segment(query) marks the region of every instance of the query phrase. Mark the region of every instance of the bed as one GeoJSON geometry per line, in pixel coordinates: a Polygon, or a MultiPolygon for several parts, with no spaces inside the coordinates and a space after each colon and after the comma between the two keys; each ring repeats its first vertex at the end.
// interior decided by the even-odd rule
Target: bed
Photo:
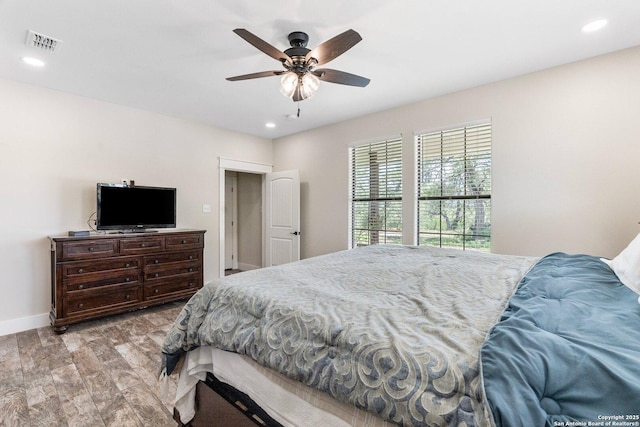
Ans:
{"type": "Polygon", "coordinates": [[[177,318],[163,345],[163,376],[180,371],[175,407],[181,423],[239,425],[239,421],[224,421],[235,415],[225,402],[229,402],[258,425],[464,426],[559,425],[616,422],[640,423],[640,306],[633,291],[620,281],[613,268],[599,258],[586,255],[552,254],[542,259],[423,247],[375,245],[321,256],[285,265],[242,273],[209,283],[190,299],[177,318]]]}

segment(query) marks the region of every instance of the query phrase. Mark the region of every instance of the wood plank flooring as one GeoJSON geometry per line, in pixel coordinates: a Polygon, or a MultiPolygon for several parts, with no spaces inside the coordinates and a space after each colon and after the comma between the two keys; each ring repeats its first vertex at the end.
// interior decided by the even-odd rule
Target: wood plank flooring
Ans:
{"type": "Polygon", "coordinates": [[[183,301],[70,326],[66,334],[56,335],[50,326],[0,337],[0,426],[92,426],[175,426],[172,416],[172,400],[175,395],[177,375],[170,377],[168,396],[163,398],[157,379],[160,362],[160,349],[165,336],[184,304],[183,301]]]}

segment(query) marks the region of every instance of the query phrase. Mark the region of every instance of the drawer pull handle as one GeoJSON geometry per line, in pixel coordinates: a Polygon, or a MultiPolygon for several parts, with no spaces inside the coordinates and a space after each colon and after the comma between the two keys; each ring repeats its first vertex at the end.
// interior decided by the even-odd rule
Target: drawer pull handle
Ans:
{"type": "Polygon", "coordinates": [[[125,298],[126,300],[130,300],[131,299],[131,295],[130,294],[126,294],[125,298]]]}
{"type": "Polygon", "coordinates": [[[157,288],[154,289],[154,294],[158,294],[159,293],[159,289],[157,288]]]}
{"type": "Polygon", "coordinates": [[[80,290],[81,290],[85,287],[83,285],[79,285],[78,288],[80,290]]]}
{"type": "Polygon", "coordinates": [[[81,303],[79,305],[78,303],[78,308],[81,309],[85,306],[83,305],[85,304],[81,303]]]}
{"type": "Polygon", "coordinates": [[[93,247],[89,247],[88,250],[90,252],[91,252],[95,249],[93,247]]]}
{"type": "Polygon", "coordinates": [[[193,282],[189,282],[188,287],[193,287],[193,282]]]}
{"type": "Polygon", "coordinates": [[[186,244],[188,242],[186,240],[182,240],[182,244],[186,244]]]}
{"type": "Polygon", "coordinates": [[[189,272],[193,272],[193,268],[189,268],[188,270],[189,272]]]}
{"type": "Polygon", "coordinates": [[[145,247],[145,243],[141,243],[140,245],[141,247],[145,247]]]}
{"type": "Polygon", "coordinates": [[[154,264],[158,264],[159,262],[158,258],[157,260],[156,258],[154,261],[154,264]]]}
{"type": "Polygon", "coordinates": [[[125,279],[125,282],[129,282],[130,280],[129,276],[128,278],[127,276],[125,279]]]}
{"type": "Polygon", "coordinates": [[[159,273],[155,273],[154,277],[157,277],[155,278],[159,277],[159,273]]]}
{"type": "Polygon", "coordinates": [[[189,255],[189,259],[188,257],[189,260],[193,260],[194,256],[193,258],[193,255],[189,255]]]}
{"type": "Polygon", "coordinates": [[[79,268],[78,271],[79,275],[80,274],[84,272],[84,269],[83,268],[79,268]]]}
{"type": "Polygon", "coordinates": [[[127,268],[131,265],[129,263],[125,263],[125,268],[127,268]]]}

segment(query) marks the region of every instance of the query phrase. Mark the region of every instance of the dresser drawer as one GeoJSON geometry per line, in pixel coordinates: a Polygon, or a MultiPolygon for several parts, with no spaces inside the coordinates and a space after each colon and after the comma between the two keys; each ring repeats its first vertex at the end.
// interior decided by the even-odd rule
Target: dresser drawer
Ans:
{"type": "Polygon", "coordinates": [[[142,300],[142,286],[138,285],[131,285],[129,286],[118,286],[108,287],[102,290],[98,291],[94,289],[89,291],[77,292],[69,295],[65,298],[63,312],[64,316],[84,314],[91,312],[106,312],[124,307],[128,305],[134,305],[142,300]]]}
{"type": "Polygon", "coordinates": [[[91,273],[125,269],[138,269],[141,265],[142,262],[140,257],[121,257],[102,260],[84,261],[65,263],[59,266],[62,270],[62,278],[74,278],[78,276],[83,276],[91,273]]]}
{"type": "Polygon", "coordinates": [[[183,294],[186,296],[195,292],[202,286],[201,277],[200,275],[191,275],[172,279],[170,280],[163,280],[157,281],[152,284],[146,283],[144,289],[144,296],[145,300],[150,300],[162,298],[170,296],[174,297],[179,294],[183,294]]]}
{"type": "Polygon", "coordinates": [[[143,264],[144,268],[166,264],[173,263],[196,261],[200,261],[201,257],[202,251],[190,251],[186,252],[176,252],[160,254],[151,256],[147,256],[143,257],[143,264]]]}
{"type": "Polygon", "coordinates": [[[89,289],[112,286],[113,285],[124,285],[139,284],[141,281],[141,274],[139,269],[123,269],[119,270],[102,271],[76,275],[71,277],[63,278],[63,291],[71,294],[76,291],[83,291],[89,289]]]}
{"type": "Polygon", "coordinates": [[[164,237],[160,236],[155,237],[133,238],[128,238],[120,240],[120,253],[123,255],[129,255],[149,253],[164,250],[164,237]]]}
{"type": "Polygon", "coordinates": [[[196,249],[200,249],[204,247],[204,234],[184,234],[177,236],[166,236],[165,247],[168,250],[177,250],[196,249]]]}
{"type": "Polygon", "coordinates": [[[93,240],[64,242],[61,244],[62,248],[62,260],[88,259],[108,257],[117,255],[118,251],[118,239],[95,239],[93,240]]]}
{"type": "Polygon", "coordinates": [[[168,277],[189,274],[201,274],[201,269],[202,263],[198,260],[192,260],[194,261],[147,265],[144,269],[144,279],[145,281],[161,279],[168,277]]]}

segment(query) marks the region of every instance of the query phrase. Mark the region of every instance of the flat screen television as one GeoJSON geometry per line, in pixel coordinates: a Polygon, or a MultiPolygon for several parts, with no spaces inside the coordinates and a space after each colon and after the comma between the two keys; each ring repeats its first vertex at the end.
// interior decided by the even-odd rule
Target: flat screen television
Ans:
{"type": "Polygon", "coordinates": [[[153,187],[143,186],[131,186],[120,184],[113,184],[97,183],[97,215],[96,226],[98,230],[136,231],[140,232],[158,228],[176,228],[176,188],[153,187]]]}

